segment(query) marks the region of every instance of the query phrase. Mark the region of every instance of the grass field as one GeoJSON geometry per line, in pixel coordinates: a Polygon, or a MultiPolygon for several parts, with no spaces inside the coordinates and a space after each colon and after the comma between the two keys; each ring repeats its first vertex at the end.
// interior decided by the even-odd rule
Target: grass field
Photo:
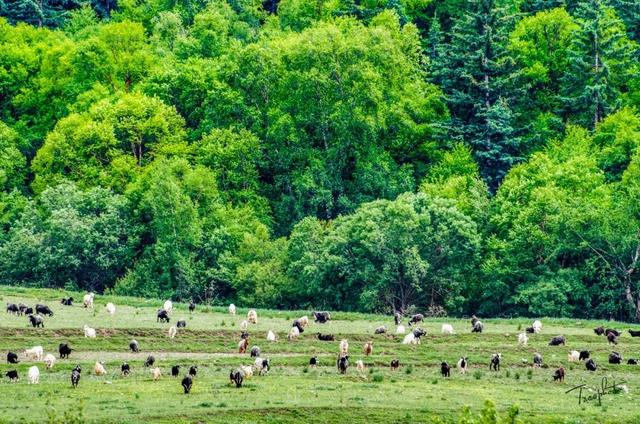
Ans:
{"type": "Polygon", "coordinates": [[[249,355],[236,354],[240,323],[248,310],[240,307],[236,316],[230,316],[224,308],[198,307],[192,316],[184,304],[175,304],[171,322],[185,318],[188,326],[173,340],[166,336],[170,324],[156,323],[155,314],[162,301],[123,297],[97,296],[94,310],[80,307],[81,293],[0,287],[1,302],[47,303],[56,314],[45,320],[45,329],[27,327],[27,318],[3,313],[0,320],[0,350],[3,356],[1,373],[17,368],[21,378],[16,384],[4,377],[0,386],[0,421],[15,422],[245,422],[302,423],[407,422],[458,421],[464,407],[469,406],[472,417],[478,418],[487,399],[495,404],[499,417],[506,417],[510,408],[517,405],[521,422],[612,423],[640,423],[640,366],[607,364],[607,357],[615,349],[625,358],[640,358],[640,338],[631,338],[625,329],[640,327],[619,323],[543,318],[543,333],[530,336],[528,347],[517,347],[517,332],[532,323],[530,319],[484,319],[485,333],[471,334],[468,320],[430,319],[420,326],[429,332],[419,346],[402,346],[391,317],[350,313],[333,313],[329,324],[313,324],[293,343],[285,339],[293,319],[311,312],[258,310],[259,323],[249,327],[251,346],[258,345],[273,364],[269,375],[248,379],[240,390],[228,384],[228,374],[235,366],[253,364],[249,355]],[[66,341],[75,349],[69,359],[59,360],[50,372],[40,363],[40,385],[28,386],[26,373],[33,363],[24,359],[24,349],[37,345],[57,357],[57,345],[66,341]],[[624,384],[629,390],[603,395],[600,406],[597,401],[578,404],[577,392],[564,393],[572,387],[585,383],[589,389],[600,386],[603,377],[624,384]],[[190,395],[183,395],[180,380],[170,377],[171,365],[183,364],[182,375],[191,364],[200,367],[190,395]],[[568,350],[590,350],[599,367],[595,373],[587,372],[582,363],[567,363],[568,350]],[[461,355],[469,356],[471,371],[462,376],[454,369],[449,380],[440,377],[440,362],[446,360],[453,366],[461,355]],[[351,367],[346,375],[338,375],[335,364],[340,339],[349,339],[351,367]],[[601,324],[625,331],[617,347],[611,348],[604,337],[595,335],[591,329],[601,324]],[[153,383],[149,370],[142,365],[148,354],[154,354],[164,377],[153,383]],[[502,352],[502,371],[490,373],[488,366],[491,353],[502,352]],[[69,377],[75,364],[81,364],[83,371],[79,387],[72,390],[69,377]],[[92,375],[94,361],[104,361],[109,375],[100,378],[92,375]],[[550,347],[547,341],[559,333],[567,336],[567,346],[550,347]],[[553,383],[552,372],[561,365],[567,372],[565,383],[553,383]],[[86,324],[99,330],[97,339],[84,339],[82,327],[86,324]],[[10,350],[21,354],[19,365],[7,364],[4,355],[10,350]],[[319,342],[314,335],[318,332],[336,334],[337,342],[319,342]],[[545,364],[540,370],[531,366],[533,352],[542,353],[545,364]],[[132,376],[121,378],[119,370],[123,360],[132,366],[132,376]],[[457,334],[447,336],[439,333],[443,322],[452,324],[457,334]],[[362,345],[371,339],[374,344],[373,356],[363,357],[362,345]],[[71,307],[60,305],[60,298],[72,294],[78,303],[71,307]],[[134,337],[142,350],[137,355],[129,352],[128,343],[134,337]],[[356,372],[355,360],[363,359],[368,370],[361,376],[356,372]],[[116,315],[110,318],[103,306],[110,301],[117,305],[116,315]],[[386,324],[392,334],[373,335],[375,327],[386,324]],[[320,366],[314,370],[307,367],[309,357],[318,355],[320,366]],[[392,358],[400,359],[401,369],[393,373],[388,366],[392,358]],[[274,343],[266,342],[267,330],[275,331],[279,339],[274,343]]]}

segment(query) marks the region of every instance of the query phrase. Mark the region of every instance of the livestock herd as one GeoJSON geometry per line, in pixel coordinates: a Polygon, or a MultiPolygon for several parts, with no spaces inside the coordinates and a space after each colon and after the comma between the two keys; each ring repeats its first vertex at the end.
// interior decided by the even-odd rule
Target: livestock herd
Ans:
{"type": "MultiPolygon", "coordinates": [[[[253,377],[254,373],[262,376],[268,374],[271,366],[270,358],[262,357],[260,347],[250,345],[249,327],[258,323],[258,313],[252,308],[240,325],[240,335],[237,345],[239,354],[248,354],[253,361],[251,365],[241,365],[229,373],[229,383],[240,388],[245,380],[253,377]]],[[[407,324],[410,330],[408,334],[404,324],[406,317],[397,311],[393,316],[396,327],[395,333],[403,336],[402,345],[418,345],[427,332],[418,325],[424,321],[424,314],[414,314],[408,317],[407,324]]],[[[51,318],[55,315],[49,306],[40,303],[31,308],[24,304],[7,303],[6,313],[27,317],[30,326],[43,329],[46,316],[51,318]]],[[[56,357],[50,353],[45,354],[43,346],[35,346],[24,351],[24,358],[28,361],[42,362],[47,370],[51,370],[57,361],[56,357]]],[[[338,345],[336,366],[339,374],[346,374],[349,367],[349,341],[343,338],[338,345]]],[[[584,361],[586,370],[594,372],[598,366],[588,350],[571,350],[567,357],[569,362],[584,361]]],[[[310,320],[307,315],[294,320],[286,336],[292,342],[309,328],[310,320]]],[[[522,332],[517,334],[517,346],[527,346],[529,335],[542,333],[543,326],[541,321],[537,320],[522,332]]],[[[170,323],[174,304],[168,299],[156,313],[156,321],[160,323],[170,323]]],[[[605,336],[609,345],[617,345],[621,332],[613,328],[596,327],[594,333],[605,336]]],[[[190,392],[198,370],[197,366],[192,364],[180,382],[185,394],[190,392]]],[[[149,354],[143,364],[149,371],[154,382],[162,378],[162,370],[155,365],[155,357],[149,354]]],[[[40,370],[36,364],[27,369],[28,384],[38,384],[40,380],[40,370]]],[[[503,360],[501,352],[494,352],[489,359],[489,370],[499,371],[503,360]]],[[[325,324],[332,320],[330,313],[325,311],[313,311],[313,321],[317,324],[325,324]]],[[[60,343],[58,349],[59,359],[68,359],[74,350],[68,343],[60,343]]],[[[71,372],[70,381],[74,389],[80,384],[82,369],[78,364],[71,372]]],[[[170,326],[166,335],[174,339],[180,329],[187,326],[186,320],[178,320],[175,325],[170,326]]],[[[486,326],[474,315],[471,319],[470,333],[482,333],[486,326]]],[[[461,356],[455,365],[461,374],[465,374],[469,367],[468,356],[461,356]]],[[[107,372],[104,361],[96,361],[92,371],[97,376],[105,376],[107,372]]],[[[83,297],[82,306],[86,308],[94,308],[95,294],[89,293],[83,297]]],[[[548,344],[552,346],[566,346],[566,339],[562,334],[551,338],[548,344]]],[[[441,361],[440,368],[442,377],[451,378],[451,367],[447,361],[441,361]]],[[[553,381],[563,381],[567,372],[562,366],[552,373],[553,381]]],[[[362,347],[362,355],[367,356],[373,355],[374,341],[367,341],[362,347]]],[[[620,364],[624,361],[620,353],[613,351],[608,358],[610,364],[620,364]]],[[[84,324],[83,331],[85,338],[97,338],[97,330],[84,324]]],[[[443,323],[440,331],[445,336],[455,335],[452,324],[443,323]]],[[[319,341],[335,341],[336,337],[332,334],[317,332],[316,336],[319,341]]],[[[543,366],[543,356],[536,351],[533,355],[533,366],[539,368],[543,366]]],[[[126,378],[132,371],[132,366],[125,361],[120,367],[121,375],[126,378]]],[[[19,363],[19,354],[9,351],[7,355],[7,361],[10,365],[19,363]]],[[[18,371],[14,369],[6,372],[5,376],[13,383],[19,380],[18,371]]],[[[140,352],[140,344],[134,339],[129,342],[129,351],[136,353],[140,352]]],[[[357,373],[365,373],[365,363],[359,358],[355,363],[357,373]]],[[[107,313],[112,316],[116,313],[116,305],[108,302],[105,307],[107,313]]],[[[274,331],[268,330],[266,337],[267,342],[274,342],[278,339],[274,331]]],[[[390,360],[390,370],[397,370],[401,363],[396,357],[390,360]]],[[[172,365],[170,375],[175,378],[179,377],[180,365],[172,365]]],[[[374,335],[384,334],[388,332],[386,324],[374,329],[374,335]]],[[[314,368],[319,364],[318,358],[314,356],[309,359],[308,366],[314,368]]],[[[70,297],[62,299],[60,303],[65,306],[72,306],[74,299],[70,297]]],[[[236,305],[230,304],[227,312],[234,317],[237,312],[236,305]]],[[[640,337],[640,331],[628,330],[631,337],[640,337]]],[[[190,300],[188,307],[190,313],[194,312],[196,305],[190,300]]],[[[637,365],[638,359],[629,358],[626,364],[637,365]]]]}

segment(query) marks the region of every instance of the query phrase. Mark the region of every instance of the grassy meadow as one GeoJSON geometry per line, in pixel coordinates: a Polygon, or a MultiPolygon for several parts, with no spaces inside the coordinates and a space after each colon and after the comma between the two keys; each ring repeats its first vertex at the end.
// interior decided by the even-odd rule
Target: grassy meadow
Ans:
{"type": "MultiPolygon", "coordinates": [[[[11,368],[19,371],[21,381],[11,384],[5,376],[0,384],[0,422],[257,422],[290,423],[313,422],[460,422],[463,409],[469,406],[471,417],[485,423],[479,418],[486,399],[495,403],[499,419],[505,420],[510,408],[518,407],[518,421],[529,422],[598,423],[640,422],[640,366],[626,365],[627,358],[640,358],[640,339],[630,337],[626,330],[640,328],[621,323],[543,318],[543,333],[530,336],[528,346],[517,346],[517,333],[532,322],[528,319],[482,319],[486,326],[483,334],[471,334],[468,320],[444,318],[430,319],[421,325],[428,333],[419,346],[403,346],[390,316],[332,312],[332,321],[326,324],[311,324],[298,340],[290,342],[286,338],[292,319],[311,312],[258,310],[259,324],[249,326],[250,346],[257,345],[273,364],[269,375],[249,378],[239,390],[229,384],[228,374],[235,366],[252,364],[254,359],[237,353],[240,322],[246,317],[247,308],[238,308],[238,314],[230,317],[225,308],[198,307],[191,316],[184,304],[174,304],[171,324],[156,323],[155,312],[163,301],[121,297],[97,296],[94,310],[81,307],[82,294],[62,291],[0,287],[1,302],[47,303],[56,315],[45,319],[45,329],[28,327],[27,317],[2,313],[0,321],[0,351],[2,355],[2,375],[11,368]],[[27,385],[27,370],[34,363],[25,359],[23,350],[38,344],[58,358],[57,345],[67,341],[74,350],[69,359],[58,360],[50,372],[40,363],[40,385],[27,385]],[[624,384],[629,390],[603,396],[599,406],[597,401],[578,404],[577,392],[564,393],[572,387],[585,384],[584,394],[601,384],[602,378],[624,384]],[[180,364],[182,376],[191,364],[199,367],[190,395],[183,394],[179,379],[170,377],[170,366],[180,364]],[[568,363],[568,351],[589,349],[599,368],[594,374],[585,370],[583,363],[568,363]],[[340,339],[348,339],[351,365],[346,376],[338,374],[335,364],[340,339]],[[465,376],[453,369],[450,379],[440,377],[440,363],[447,360],[453,367],[461,355],[469,356],[470,370],[465,376]],[[602,324],[625,331],[616,348],[609,347],[604,337],[595,335],[591,329],[602,324]],[[152,353],[164,376],[155,383],[143,362],[152,353]],[[178,319],[186,319],[187,325],[173,340],[167,337],[167,329],[178,319]],[[502,369],[496,373],[487,369],[491,353],[502,352],[502,369]],[[79,363],[83,370],[79,388],[71,389],[70,372],[79,363]],[[625,365],[609,365],[606,360],[613,349],[623,354],[625,365]],[[100,378],[92,374],[94,362],[104,360],[108,375],[100,378]],[[553,383],[552,372],[561,365],[567,373],[565,383],[553,383]],[[548,347],[551,337],[561,334],[567,336],[567,346],[548,347]],[[18,352],[21,361],[18,365],[6,364],[6,351],[18,352]],[[532,367],[533,352],[542,353],[545,365],[538,370],[532,367]],[[96,339],[84,338],[82,327],[86,324],[97,329],[96,339]],[[453,325],[456,335],[442,335],[439,330],[444,321],[453,325]],[[318,341],[316,332],[336,334],[336,342],[318,341]],[[366,341],[374,341],[373,356],[365,357],[361,351],[366,341]],[[128,377],[119,376],[122,361],[130,363],[133,373],[128,377]],[[77,300],[73,307],[62,306],[59,299],[70,294],[77,300]],[[133,337],[140,343],[141,353],[131,353],[127,346],[133,337]],[[355,361],[362,358],[367,368],[363,375],[356,372],[355,361]],[[118,308],[111,318],[103,306],[111,300],[118,308]],[[392,372],[388,366],[392,358],[400,359],[401,369],[392,372]],[[374,328],[385,324],[391,333],[374,336],[374,328]],[[320,364],[315,370],[307,367],[310,356],[317,356],[320,364]],[[266,341],[267,330],[275,331],[279,340],[271,343],[266,341]]],[[[485,420],[492,415],[485,410],[485,420]]]]}

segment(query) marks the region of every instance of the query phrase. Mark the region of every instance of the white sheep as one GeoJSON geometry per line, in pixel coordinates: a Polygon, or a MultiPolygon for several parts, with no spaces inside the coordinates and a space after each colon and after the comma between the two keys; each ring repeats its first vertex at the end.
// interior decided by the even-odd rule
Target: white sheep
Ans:
{"type": "Polygon", "coordinates": [[[176,334],[177,334],[177,330],[176,326],[171,326],[168,331],[168,337],[172,339],[175,338],[176,334]]]}
{"type": "Polygon", "coordinates": [[[162,374],[160,368],[156,367],[154,368],[152,368],[151,371],[153,381],[158,381],[160,378],[162,374]]]}
{"type": "Polygon", "coordinates": [[[41,361],[43,358],[44,353],[43,348],[42,346],[35,346],[33,347],[25,350],[25,354],[28,359],[33,359],[37,361],[41,361]]]}
{"type": "Polygon", "coordinates": [[[244,374],[245,379],[248,379],[252,377],[253,375],[253,367],[249,365],[250,366],[240,366],[240,368],[244,374]]]}
{"type": "Polygon", "coordinates": [[[257,312],[253,309],[248,311],[247,318],[250,324],[257,324],[258,320],[257,316],[257,312]]]}
{"type": "Polygon", "coordinates": [[[103,376],[107,374],[106,370],[104,366],[104,362],[96,362],[94,366],[94,372],[96,376],[103,376]]]}
{"type": "Polygon", "coordinates": [[[274,332],[270,330],[269,330],[267,334],[267,341],[274,342],[276,341],[276,336],[274,332]]]}
{"type": "Polygon", "coordinates": [[[405,326],[403,325],[398,325],[396,329],[396,334],[405,334],[406,332],[405,326]]]}
{"type": "Polygon", "coordinates": [[[40,372],[37,366],[33,366],[29,368],[28,373],[28,384],[38,384],[39,380],[40,372]]]}
{"type": "Polygon", "coordinates": [[[166,313],[171,313],[172,311],[173,306],[171,300],[168,300],[164,302],[164,304],[163,309],[168,312],[166,313]]]}
{"type": "Polygon", "coordinates": [[[45,354],[43,361],[46,365],[46,369],[50,371],[53,367],[56,361],[56,360],[55,356],[51,354],[47,354],[46,356],[45,354]]]}
{"type": "Polygon", "coordinates": [[[409,344],[417,344],[418,342],[413,332],[411,332],[404,337],[402,344],[408,345],[409,344]]]}
{"type": "Polygon", "coordinates": [[[291,327],[291,328],[288,334],[288,339],[291,340],[296,339],[299,335],[300,334],[298,328],[296,327],[291,327]]]}
{"type": "Polygon", "coordinates": [[[86,308],[93,308],[95,294],[92,292],[85,294],[83,298],[83,306],[86,308]]]}
{"type": "Polygon", "coordinates": [[[228,310],[229,314],[232,315],[236,315],[236,307],[233,303],[229,305],[228,310]]]}
{"type": "Polygon", "coordinates": [[[300,318],[299,317],[298,321],[300,325],[304,328],[306,328],[309,324],[309,320],[308,316],[304,316],[300,318]]]}
{"type": "Polygon", "coordinates": [[[255,369],[258,373],[258,375],[263,375],[263,371],[265,374],[269,371],[268,370],[265,366],[265,361],[268,361],[268,359],[259,357],[255,359],[254,366],[255,369]]]}
{"type": "Polygon", "coordinates": [[[115,314],[116,308],[114,304],[110,302],[111,303],[107,303],[106,308],[106,309],[109,314],[113,316],[115,314]]]}
{"type": "Polygon", "coordinates": [[[568,361],[571,362],[575,362],[579,361],[579,358],[580,354],[578,351],[574,350],[568,353],[568,361]]]}
{"type": "Polygon", "coordinates": [[[341,341],[339,347],[339,351],[341,356],[344,356],[348,354],[348,350],[349,346],[348,341],[345,339],[341,341]]]}
{"type": "Polygon", "coordinates": [[[84,330],[84,337],[87,338],[95,338],[96,336],[96,330],[86,325],[85,324],[83,328],[84,330]]]}
{"type": "Polygon", "coordinates": [[[540,320],[535,320],[532,326],[536,334],[541,332],[542,328],[542,324],[540,320]]]}
{"type": "Polygon", "coordinates": [[[448,324],[442,324],[441,330],[442,334],[452,335],[454,332],[452,325],[448,324]]]}
{"type": "Polygon", "coordinates": [[[362,360],[357,360],[356,363],[356,368],[358,372],[363,373],[365,372],[365,366],[362,360]]]}
{"type": "Polygon", "coordinates": [[[461,374],[466,374],[466,373],[468,366],[468,361],[466,357],[461,357],[457,363],[457,367],[461,374]]]}
{"type": "Polygon", "coordinates": [[[242,332],[243,331],[247,330],[249,322],[247,320],[243,320],[240,324],[240,328],[242,332]]]}
{"type": "Polygon", "coordinates": [[[526,333],[521,333],[519,334],[518,335],[518,344],[520,345],[527,346],[528,340],[528,335],[527,337],[526,333]]]}

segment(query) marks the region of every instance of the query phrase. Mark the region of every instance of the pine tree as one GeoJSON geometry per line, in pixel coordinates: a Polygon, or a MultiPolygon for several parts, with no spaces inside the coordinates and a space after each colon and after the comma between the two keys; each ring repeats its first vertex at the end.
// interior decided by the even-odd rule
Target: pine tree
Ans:
{"type": "Polygon", "coordinates": [[[627,31],[627,36],[632,40],[640,43],[640,0],[610,0],[609,4],[616,10],[616,12],[625,24],[627,31]]]}
{"type": "Polygon", "coordinates": [[[444,36],[439,19],[435,13],[430,24],[429,30],[427,34],[426,45],[426,55],[429,61],[428,64],[428,76],[431,82],[440,85],[443,71],[445,68],[446,52],[446,48],[444,36]]]}

